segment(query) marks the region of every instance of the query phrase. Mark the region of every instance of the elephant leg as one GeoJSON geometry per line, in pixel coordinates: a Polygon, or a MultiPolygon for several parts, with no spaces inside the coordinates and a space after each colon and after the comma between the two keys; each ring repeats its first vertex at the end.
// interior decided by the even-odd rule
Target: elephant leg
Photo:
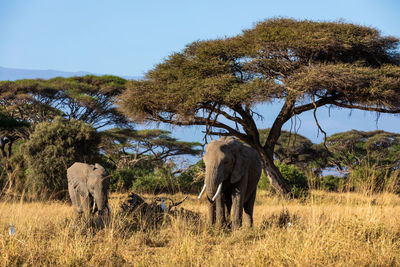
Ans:
{"type": "Polygon", "coordinates": [[[243,206],[243,199],[241,195],[240,190],[236,189],[235,189],[233,193],[232,202],[232,229],[235,230],[236,230],[241,227],[242,222],[243,206]]]}
{"type": "Polygon", "coordinates": [[[232,199],[232,195],[231,194],[227,195],[229,194],[225,195],[225,210],[226,220],[229,221],[230,221],[231,217],[232,199]]]}
{"type": "Polygon", "coordinates": [[[216,199],[215,203],[216,207],[216,222],[217,226],[223,226],[225,222],[225,210],[224,199],[224,195],[222,194],[216,199]]]}
{"type": "Polygon", "coordinates": [[[256,196],[256,190],[254,190],[254,191],[251,195],[249,199],[245,204],[244,202],[244,206],[245,218],[246,222],[249,227],[252,227],[253,223],[253,214],[254,204],[256,196]]]}
{"type": "Polygon", "coordinates": [[[73,186],[69,183],[68,184],[68,189],[71,200],[74,210],[77,214],[81,214],[83,212],[81,204],[79,192],[76,191],[73,186]]]}
{"type": "Polygon", "coordinates": [[[208,220],[210,225],[214,225],[215,224],[216,216],[216,205],[215,201],[214,203],[209,202],[208,205],[208,220]]]}
{"type": "Polygon", "coordinates": [[[87,195],[81,196],[81,203],[83,211],[83,212],[88,213],[90,213],[90,203],[89,194],[85,194],[87,195]]]}

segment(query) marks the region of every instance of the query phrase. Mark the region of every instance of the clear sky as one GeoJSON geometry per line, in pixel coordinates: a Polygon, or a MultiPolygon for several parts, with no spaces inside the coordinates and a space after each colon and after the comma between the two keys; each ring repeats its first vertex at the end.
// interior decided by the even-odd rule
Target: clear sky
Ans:
{"type": "MultiPolygon", "coordinates": [[[[12,68],[31,69],[52,69],[64,71],[86,71],[94,73],[137,76],[141,76],[159,62],[175,51],[179,51],[192,41],[236,35],[244,29],[250,28],[258,21],[273,17],[286,17],[324,21],[340,20],[375,27],[381,30],[383,34],[400,37],[400,0],[293,0],[265,1],[207,0],[196,1],[150,0],[145,1],[121,0],[0,0],[0,66],[12,68]]],[[[329,117],[327,108],[318,112],[321,124],[329,134],[354,128],[364,130],[383,129],[389,131],[400,132],[400,116],[383,115],[377,125],[375,121],[376,115],[357,111],[349,118],[349,111],[343,112],[332,111],[333,116],[329,117]]],[[[302,125],[300,132],[315,141],[322,139],[317,137],[317,130],[311,113],[301,115],[302,125]]],[[[270,127],[277,106],[264,105],[258,109],[265,115],[264,121],[258,121],[260,127],[270,127]]],[[[175,129],[177,136],[189,140],[198,139],[202,131],[192,128],[179,130],[175,129]]],[[[284,127],[290,129],[289,124],[284,127]]]]}
{"type": "Polygon", "coordinates": [[[400,0],[293,0],[265,1],[207,0],[196,1],[184,0],[150,0],[144,1],[122,0],[0,0],[0,66],[13,68],[36,69],[54,69],[64,71],[83,71],[121,75],[140,76],[171,53],[183,49],[185,45],[196,40],[230,36],[240,33],[243,29],[250,28],[257,21],[276,16],[318,20],[334,20],[343,19],[347,21],[378,28],[385,34],[400,36],[400,0]]]}

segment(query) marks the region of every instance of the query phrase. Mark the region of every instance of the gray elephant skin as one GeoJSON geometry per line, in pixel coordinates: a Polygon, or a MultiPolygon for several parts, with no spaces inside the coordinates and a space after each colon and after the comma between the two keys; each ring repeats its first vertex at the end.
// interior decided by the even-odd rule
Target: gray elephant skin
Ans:
{"type": "Polygon", "coordinates": [[[68,187],[69,193],[74,209],[77,214],[81,214],[83,213],[88,214],[92,213],[93,215],[97,210],[99,214],[103,214],[106,209],[111,212],[108,201],[109,174],[101,165],[97,164],[92,165],[84,163],[76,162],[67,169],[68,187]]]}
{"type": "Polygon", "coordinates": [[[206,191],[208,202],[208,219],[210,224],[224,225],[231,216],[232,228],[234,229],[241,228],[243,209],[245,213],[245,219],[250,227],[253,223],[253,211],[256,194],[257,185],[260,178],[262,168],[260,159],[258,153],[252,148],[231,137],[223,137],[218,140],[213,140],[207,145],[205,154],[203,159],[206,167],[205,178],[205,183],[199,197],[206,191]]]}

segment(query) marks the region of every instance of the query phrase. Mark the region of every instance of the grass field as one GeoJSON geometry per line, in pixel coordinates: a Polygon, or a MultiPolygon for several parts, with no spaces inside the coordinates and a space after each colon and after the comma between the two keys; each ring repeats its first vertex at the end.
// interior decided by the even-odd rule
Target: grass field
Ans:
{"type": "MultiPolygon", "coordinates": [[[[260,191],[257,196],[253,228],[244,228],[234,232],[209,228],[205,223],[206,205],[205,200],[198,201],[195,196],[190,196],[181,206],[186,209],[200,213],[202,219],[198,220],[182,217],[173,217],[162,225],[156,228],[143,226],[133,231],[126,226],[130,222],[122,216],[113,216],[109,226],[94,233],[85,231],[85,227],[72,220],[72,209],[68,203],[54,202],[40,203],[0,202],[0,266],[22,265],[31,266],[53,265],[60,266],[224,266],[358,266],[363,265],[400,266],[400,197],[387,193],[369,196],[355,193],[328,193],[314,190],[309,197],[303,200],[286,200],[260,191]],[[11,221],[17,233],[11,236],[8,232],[11,221]]],[[[114,195],[111,199],[111,206],[115,212],[124,199],[124,195],[114,195]]],[[[169,196],[179,200],[183,195],[169,196]]]]}

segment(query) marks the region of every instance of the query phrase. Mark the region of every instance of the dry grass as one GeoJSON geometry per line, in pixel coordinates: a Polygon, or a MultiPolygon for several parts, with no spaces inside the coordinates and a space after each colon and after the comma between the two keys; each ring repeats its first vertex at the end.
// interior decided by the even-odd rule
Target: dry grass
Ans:
{"type": "MultiPolygon", "coordinates": [[[[44,203],[0,202],[0,266],[22,265],[33,266],[45,265],[68,266],[118,266],[122,265],[137,266],[263,266],[267,265],[280,266],[356,266],[363,265],[400,266],[400,198],[392,194],[382,194],[369,196],[353,193],[327,193],[315,191],[307,199],[290,201],[262,192],[258,194],[255,210],[255,226],[251,229],[244,228],[235,232],[208,228],[205,223],[206,203],[197,201],[194,195],[181,205],[186,209],[202,213],[201,222],[179,217],[175,217],[157,228],[143,227],[133,230],[125,225],[130,221],[122,216],[113,216],[110,226],[96,232],[87,231],[86,227],[72,220],[72,208],[66,203],[44,203]],[[10,221],[14,226],[17,234],[9,236],[8,231],[10,221]]],[[[114,212],[124,198],[116,195],[110,200],[114,212]]],[[[171,196],[177,200],[183,196],[171,196]]]]}

